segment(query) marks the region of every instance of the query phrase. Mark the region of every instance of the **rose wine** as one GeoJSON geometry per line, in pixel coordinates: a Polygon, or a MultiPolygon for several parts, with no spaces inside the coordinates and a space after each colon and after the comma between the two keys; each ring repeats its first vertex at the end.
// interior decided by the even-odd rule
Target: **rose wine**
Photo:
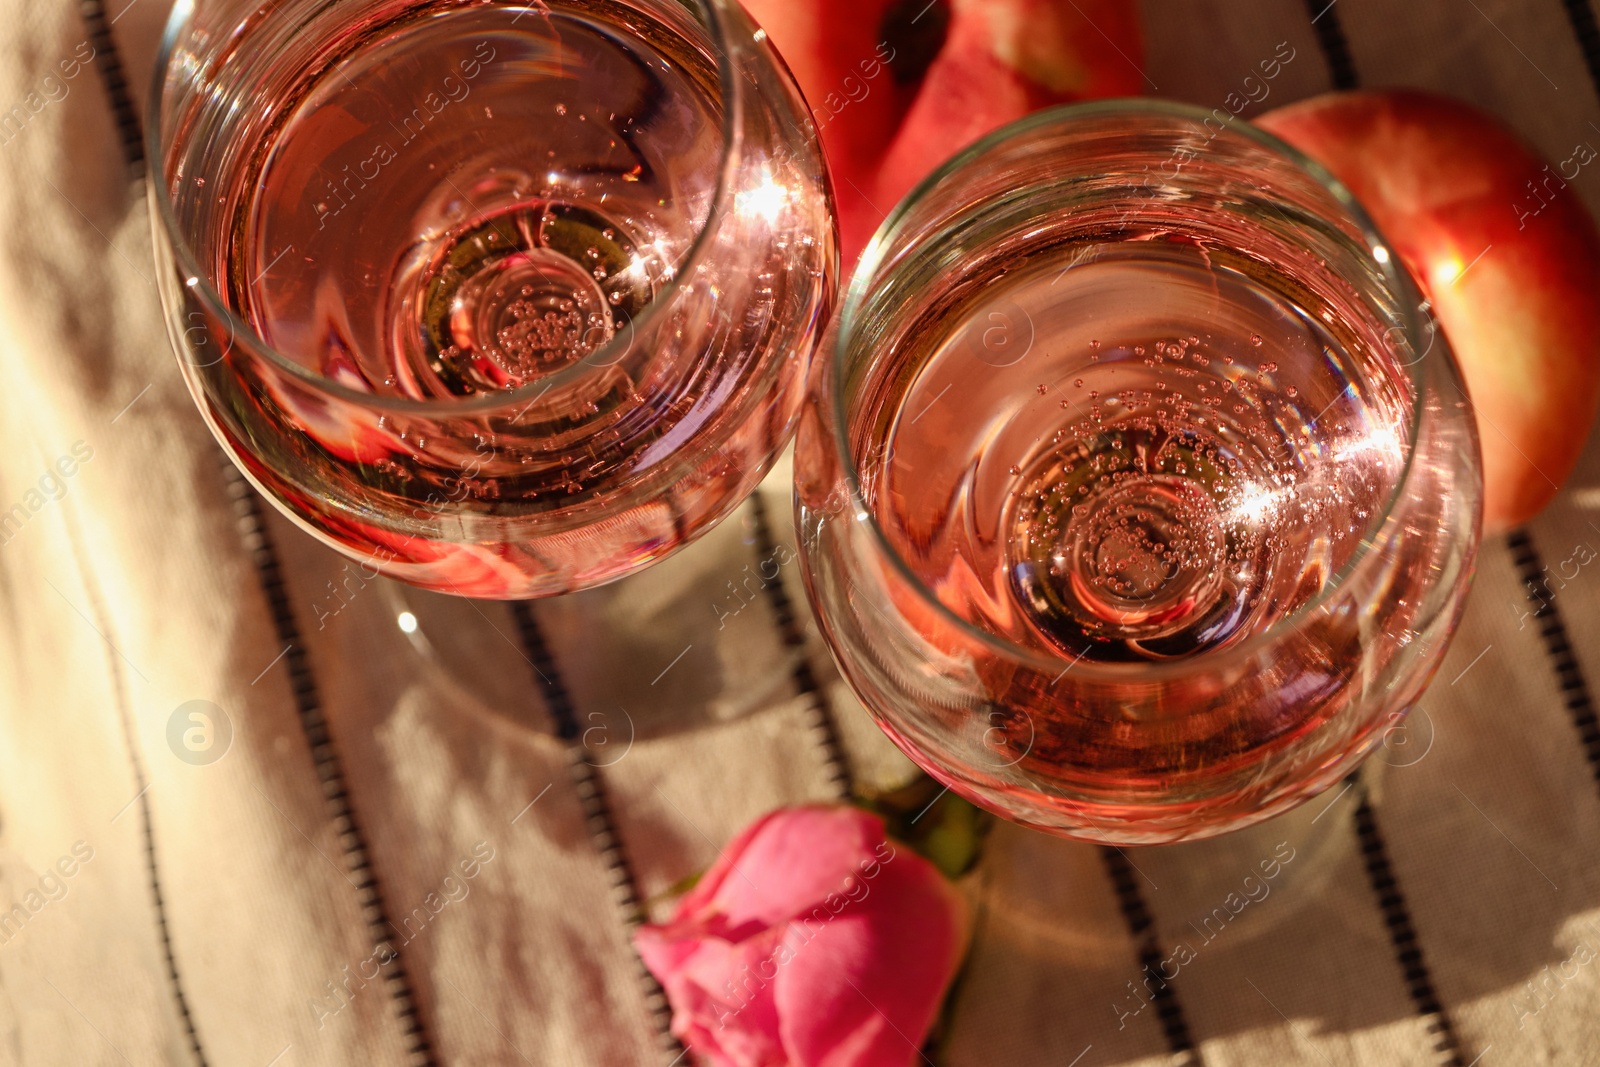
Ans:
{"type": "Polygon", "coordinates": [[[856,269],[824,387],[808,406],[796,452],[796,507],[805,577],[821,629],[852,690],[902,751],[952,790],[1002,815],[1052,832],[1109,843],[1158,843],[1219,833],[1277,815],[1349,774],[1424,691],[1460,613],[1476,544],[1481,480],[1473,425],[1448,348],[1431,332],[1401,267],[1343,190],[1253,128],[1183,106],[1143,100],[1095,103],[1029,118],[968,149],[900,206],[856,269]]]}
{"type": "Polygon", "coordinates": [[[1060,773],[1118,791],[1164,788],[1183,777],[1206,776],[1311,729],[1353,699],[1352,672],[1382,669],[1408,638],[1407,624],[1430,559],[1426,542],[1370,617],[1286,639],[1271,673],[1222,691],[1195,691],[1192,704],[1147,707],[1148,667],[1220,652],[1262,634],[1330,589],[1382,515],[1405,467],[1414,398],[1382,335],[1329,304],[1288,302],[1192,244],[1143,242],[1104,248],[1071,264],[1059,254],[1018,255],[927,300],[922,315],[872,369],[850,431],[868,505],[893,549],[945,607],[970,626],[1063,662],[1063,677],[1038,681],[993,662],[972,665],[990,689],[989,744],[1001,764],[1042,782],[1060,773]],[[1069,680],[1074,668],[1113,669],[1097,681],[1069,680]],[[1369,640],[1391,640],[1390,648],[1362,648],[1369,640]]]}
{"type": "Polygon", "coordinates": [[[910,334],[875,406],[864,410],[856,434],[871,461],[870,494],[880,524],[923,581],[956,613],[976,626],[1037,649],[1100,661],[1149,661],[1204,654],[1258,633],[1318,595],[1351,556],[1401,476],[1411,398],[1370,351],[1356,351],[1305,310],[1268,298],[1240,274],[1209,268],[1199,251],[1145,247],[1061,270],[1060,261],[1010,263],[1000,277],[972,285],[981,295],[910,334]]]}
{"type": "MultiPolygon", "coordinates": [[[[784,104],[782,92],[730,116],[719,50],[684,7],[589,0],[541,3],[385,0],[353,6],[315,42],[252,41],[246,26],[237,50],[283,48],[282,69],[247,107],[221,108],[194,128],[223,150],[179,140],[168,167],[182,195],[212,197],[205,240],[222,300],[275,352],[371,404],[309,396],[294,382],[263,381],[249,398],[255,440],[231,442],[250,472],[313,528],[399,577],[444,590],[490,596],[541,595],[587,585],[667,553],[736,503],[766,467],[792,425],[824,295],[832,232],[819,166],[808,170],[804,125],[772,122],[759,108],[784,104]],[[729,123],[743,120],[800,139],[794,147],[764,143],[747,129],[736,161],[727,155],[729,123]],[[262,453],[262,439],[294,455],[298,476],[262,453]]],[[[770,63],[757,36],[745,49],[770,63]]]]}
{"type": "Polygon", "coordinates": [[[722,151],[720,105],[694,71],[641,41],[622,48],[611,32],[575,13],[441,4],[407,8],[401,25],[375,26],[292,104],[257,170],[240,170],[247,208],[235,293],[263,340],[333,376],[345,376],[374,391],[424,400],[516,388],[562,368],[607,343],[643,311],[683,257],[710,207],[714,184],[704,183],[668,196],[626,196],[651,164],[630,140],[645,123],[703,180],[722,151]],[[674,102],[667,115],[651,114],[651,99],[674,102]]]}

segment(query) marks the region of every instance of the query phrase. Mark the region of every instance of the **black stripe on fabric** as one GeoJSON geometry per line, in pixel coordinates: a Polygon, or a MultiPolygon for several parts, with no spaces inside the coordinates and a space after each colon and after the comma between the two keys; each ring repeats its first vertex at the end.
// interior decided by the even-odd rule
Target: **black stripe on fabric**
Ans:
{"type": "Polygon", "coordinates": [[[136,177],[142,176],[145,164],[140,123],[129,92],[121,59],[112,35],[103,0],[82,0],[80,12],[95,54],[94,61],[113,112],[125,161],[136,177]]]}
{"type": "Polygon", "coordinates": [[[1566,12],[1575,34],[1588,70],[1597,92],[1600,93],[1600,27],[1590,0],[1563,0],[1566,12]]]}
{"type": "MultiPolygon", "coordinates": [[[[342,769],[327,732],[316,688],[288,602],[276,553],[263,524],[259,499],[226,456],[222,465],[246,547],[251,552],[278,636],[288,646],[284,656],[291,678],[297,710],[351,873],[357,877],[358,902],[373,937],[373,948],[388,944],[391,957],[382,967],[386,986],[396,1004],[411,1061],[419,1067],[430,1067],[435,1061],[404,966],[387,932],[394,929],[389,921],[344,784],[342,769]]],[[[96,54],[95,63],[117,124],[124,158],[136,181],[145,172],[140,124],[128,90],[125,74],[102,0],[83,0],[80,10],[96,54]]],[[[149,859],[156,905],[173,988],[193,1049],[202,1065],[206,1062],[177,976],[152,849],[149,859]]],[[[148,806],[143,804],[149,841],[148,806]]]]}
{"type": "Polygon", "coordinates": [[[1373,808],[1363,787],[1354,818],[1364,865],[1372,890],[1378,901],[1409,995],[1433,1037],[1435,1051],[1444,1067],[1462,1067],[1464,1062],[1459,1038],[1438,996],[1425,960],[1406,899],[1399,885],[1373,808]]]}
{"type": "Polygon", "coordinates": [[[1173,985],[1160,977],[1163,957],[1152,918],[1137,881],[1133,866],[1119,848],[1099,845],[1100,856],[1116,891],[1118,903],[1128,931],[1135,944],[1142,973],[1156,976],[1156,988],[1150,990],[1152,1001],[1170,1052],[1179,1058],[1176,1063],[1184,1067],[1201,1067],[1202,1062],[1198,1048],[1194,1044],[1185,1015],[1173,985]]]}
{"type": "MultiPolygon", "coordinates": [[[[150,784],[137,751],[118,658],[109,660],[118,696],[118,713],[138,789],[137,801],[142,828],[144,860],[168,982],[191,1051],[200,1067],[208,1065],[177,965],[157,859],[152,814],[147,791],[150,784]]],[[[79,10],[95,54],[96,68],[118,127],[123,156],[131,177],[136,180],[143,172],[143,153],[140,126],[128,91],[122,65],[101,0],[83,0],[79,10]]],[[[91,590],[92,608],[104,623],[104,615],[96,594],[91,590]]],[[[74,538],[72,549],[77,556],[80,550],[74,538]]]]}
{"type": "MultiPolygon", "coordinates": [[[[627,857],[613,819],[608,796],[598,768],[589,761],[589,754],[582,742],[578,711],[530,602],[513,600],[510,605],[524,651],[545,691],[545,701],[559,738],[568,745],[569,773],[577,792],[591,841],[610,875],[614,897],[630,929],[646,920],[632,866],[627,857]]],[[[658,981],[636,956],[640,980],[644,988],[646,1004],[656,1022],[663,1050],[674,1055],[674,1064],[683,1058],[684,1050],[670,1031],[671,1008],[658,981]]]]}
{"type": "Polygon", "coordinates": [[[1518,529],[1508,537],[1507,544],[1524,584],[1529,602],[1535,606],[1532,617],[1537,623],[1574,727],[1577,732],[1596,783],[1600,786],[1600,724],[1586,678],[1575,656],[1563,618],[1549,591],[1540,556],[1526,529],[1518,529]]]}
{"type": "MultiPolygon", "coordinates": [[[[808,723],[822,752],[831,782],[839,799],[848,801],[854,793],[853,775],[844,754],[836,723],[808,657],[805,641],[793,603],[784,584],[781,572],[771,580],[761,576],[783,647],[795,658],[791,676],[795,688],[808,702],[808,723]]],[[[761,490],[757,489],[749,499],[756,542],[758,572],[766,561],[776,559],[777,544],[761,490]]]]}
{"type": "MultiPolygon", "coordinates": [[[[148,885],[151,893],[169,989],[175,1001],[190,1049],[200,1067],[207,1067],[208,1062],[182,985],[172,942],[157,860],[152,814],[148,794],[150,784],[140,755],[128,702],[120,655],[108,654],[108,662],[115,694],[118,720],[138,791],[136,797],[142,830],[144,860],[148,885]]],[[[69,524],[69,545],[76,564],[83,575],[90,610],[97,620],[97,629],[103,634],[111,635],[112,629],[96,586],[91,581],[75,527],[69,524]]],[[[115,648],[107,637],[108,652],[115,648]]]]}
{"type": "Polygon", "coordinates": [[[257,492],[225,456],[222,465],[243,543],[252,558],[278,640],[286,647],[283,656],[298,717],[349,872],[354,876],[359,907],[367,924],[374,956],[389,959],[380,967],[402,1028],[410,1062],[418,1067],[431,1067],[436,1061],[399,948],[403,942],[389,936],[399,931],[391,922],[369,858],[369,850],[351,805],[341,762],[322,711],[318,687],[288,597],[279,559],[264,520],[263,505],[257,492]]]}
{"type": "Polygon", "coordinates": [[[1305,0],[1311,19],[1311,23],[1328,66],[1333,88],[1340,90],[1348,90],[1356,88],[1359,82],[1348,40],[1343,27],[1337,7],[1338,0],[1305,0]]]}
{"type": "MultiPolygon", "coordinates": [[[[1394,870],[1372,806],[1363,786],[1354,818],[1366,874],[1389,934],[1408,994],[1433,1038],[1435,1052],[1444,1067],[1463,1067],[1460,1040],[1437,994],[1404,896],[1394,870]]],[[[1333,87],[1341,91],[1357,88],[1359,81],[1349,44],[1337,11],[1337,0],[1307,0],[1314,28],[1327,62],[1333,87]]]]}

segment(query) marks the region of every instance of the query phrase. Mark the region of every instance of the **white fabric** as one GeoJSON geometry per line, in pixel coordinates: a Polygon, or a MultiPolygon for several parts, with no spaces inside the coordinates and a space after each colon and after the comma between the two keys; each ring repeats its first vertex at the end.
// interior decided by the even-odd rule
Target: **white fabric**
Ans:
{"type": "MultiPolygon", "coordinates": [[[[145,801],[180,985],[210,1064],[291,1066],[405,1063],[402,1029],[382,982],[358,980],[373,947],[299,720],[282,650],[213,445],[181,380],[162,326],[144,200],[128,183],[97,71],[62,69],[88,36],[74,5],[2,0],[0,107],[23,104],[28,120],[0,135],[0,514],[21,503],[27,520],[0,548],[0,913],[21,905],[26,921],[0,933],[0,1065],[193,1064],[169,980],[145,858],[145,801]],[[170,716],[189,700],[214,701],[233,725],[228,755],[207,767],[180,762],[166,740],[170,716]],[[75,448],[91,456],[60,482],[46,473],[75,448]]],[[[453,691],[411,652],[376,584],[316,628],[343,562],[274,515],[269,527],[378,881],[394,922],[422,913],[398,939],[438,1061],[449,1064],[665,1064],[605,866],[594,852],[561,745],[547,732],[531,671],[512,640],[483,642],[478,672],[505,680],[506,704],[483,709],[453,691]]],[[[1600,917],[1600,793],[1506,548],[1486,544],[1468,618],[1423,708],[1433,747],[1382,780],[1376,807],[1436,988],[1470,1058],[1489,1064],[1584,1064],[1600,1055],[1600,960],[1600,917]]],[[[621,838],[647,898],[708,865],[733,832],[771,806],[829,796],[829,782],[765,602],[717,624],[728,582],[755,560],[744,511],[689,552],[614,589],[538,606],[581,714],[600,713],[618,745],[631,716],[633,745],[604,772],[621,838]]],[[[1278,891],[1201,949],[1174,984],[1206,1064],[1434,1064],[1433,1040],[1411,1000],[1349,826],[1350,795],[1322,821],[1284,824],[1311,842],[1278,891]]],[[[952,1067],[1173,1063],[1153,1007],[1126,1014],[1141,968],[1097,850],[1002,825],[972,886],[986,904],[945,1058],[952,1067]]],[[[1558,160],[1580,139],[1600,146],[1600,107],[1559,0],[1339,1],[1363,82],[1443,88],[1498,111],[1558,160]]],[[[1150,75],[1162,94],[1216,106],[1285,39],[1297,53],[1274,82],[1268,107],[1325,89],[1328,73],[1303,4],[1145,0],[1150,75]]],[[[1599,541],[1600,455],[1593,447],[1568,492],[1532,532],[1550,564],[1599,541]]],[[[848,697],[809,626],[809,660],[828,685],[858,776],[891,781],[905,765],[848,697]]],[[[165,9],[163,0],[112,0],[116,37],[141,106],[165,9]]],[[[1600,679],[1600,568],[1585,569],[1557,596],[1585,672],[1600,679]]],[[[1177,860],[1136,853],[1162,947],[1190,937],[1177,860]]],[[[787,531],[787,488],[779,476],[765,485],[770,514],[787,531]]],[[[1600,209],[1600,170],[1586,170],[1574,184],[1600,209]]],[[[782,576],[804,612],[794,566],[782,576]]],[[[509,639],[510,614],[485,604],[509,639]]]]}

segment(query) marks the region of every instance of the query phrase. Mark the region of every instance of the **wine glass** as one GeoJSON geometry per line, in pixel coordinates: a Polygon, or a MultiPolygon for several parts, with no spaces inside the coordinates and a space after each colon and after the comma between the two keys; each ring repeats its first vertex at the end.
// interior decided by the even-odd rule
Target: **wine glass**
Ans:
{"type": "Polygon", "coordinates": [[[725,516],[753,489],[787,441],[799,411],[809,360],[831,307],[838,251],[820,145],[799,91],[758,30],[734,0],[286,0],[181,0],[167,29],[147,134],[160,287],[173,342],[194,396],[217,438],[250,480],[303,529],[369,568],[428,590],[479,598],[540,598],[606,583],[666,557],[725,516]]]}
{"type": "Polygon", "coordinates": [[[1465,600],[1479,536],[1481,479],[1477,438],[1455,363],[1402,267],[1348,192],[1316,164],[1256,128],[1175,103],[1121,101],[1053,109],[1010,126],[955,158],[918,188],[885,222],[850,284],[835,348],[802,420],[796,456],[797,512],[808,593],[839,666],[876,721],[911,758],[951,789],[1002,816],[1061,835],[1108,843],[1152,844],[1208,837],[1282,813],[1351,772],[1417,698],[1437,667],[1465,600]]]}

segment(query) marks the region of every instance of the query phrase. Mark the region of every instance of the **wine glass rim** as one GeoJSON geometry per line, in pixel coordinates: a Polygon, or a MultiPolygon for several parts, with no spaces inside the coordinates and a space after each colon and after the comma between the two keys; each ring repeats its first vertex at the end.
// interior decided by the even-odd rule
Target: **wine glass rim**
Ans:
{"type": "Polygon", "coordinates": [[[1419,347],[1421,296],[1406,269],[1356,197],[1330,171],[1298,149],[1246,119],[1228,123],[1223,132],[1242,136],[1288,159],[1327,191],[1359,230],[1370,261],[1375,263],[1398,303],[1398,315],[1411,351],[1422,353],[1400,367],[1413,387],[1405,455],[1389,494],[1367,523],[1356,550],[1312,598],[1264,629],[1226,648],[1178,660],[1129,663],[1088,663],[1034,649],[971,623],[951,609],[916,573],[889,540],[866,501],[849,437],[841,364],[874,275],[901,238],[901,229],[913,208],[937,187],[962,173],[989,152],[1041,130],[1095,118],[1151,116],[1181,119],[1200,125],[1214,119],[1214,111],[1176,101],[1131,97],[1060,105],[1038,111],[995,130],[946,161],[911,190],[887,215],[858,261],[842,303],[832,357],[836,365],[830,385],[834,443],[857,520],[865,524],[882,555],[914,594],[957,631],[1013,661],[1052,673],[1068,662],[1068,669],[1118,679],[1186,674],[1202,662],[1208,670],[1220,662],[1244,658],[1279,640],[1340,591],[1346,579],[1371,556],[1411,476],[1423,419],[1425,372],[1448,351],[1442,344],[1419,347]]]}
{"type": "Polygon", "coordinates": [[[730,207],[740,152],[739,137],[745,94],[733,69],[729,36],[720,9],[729,0],[677,0],[681,4],[700,14],[716,59],[722,100],[722,140],[715,189],[704,219],[672,275],[635,319],[608,341],[567,366],[518,387],[466,398],[410,399],[356,389],[320,373],[278,351],[224,301],[178,225],[165,172],[161,117],[170,63],[180,35],[191,19],[198,0],[176,0],[165,26],[155,64],[154,82],[146,107],[145,154],[156,215],[188,287],[228,326],[231,337],[246,336],[252,338],[251,352],[318,391],[371,410],[433,417],[484,414],[519,405],[530,406],[552,389],[577,381],[583,374],[598,367],[611,366],[630,349],[636,337],[662,315],[708,253],[713,235],[730,207]]]}

